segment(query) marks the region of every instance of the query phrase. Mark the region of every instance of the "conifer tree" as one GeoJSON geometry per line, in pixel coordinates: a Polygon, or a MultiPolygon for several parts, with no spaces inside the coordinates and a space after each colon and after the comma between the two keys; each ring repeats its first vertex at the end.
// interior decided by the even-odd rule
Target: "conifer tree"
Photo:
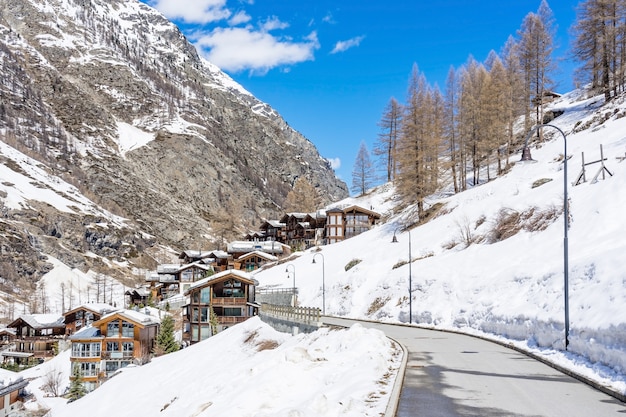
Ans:
{"type": "Polygon", "coordinates": [[[87,392],[83,384],[82,380],[82,376],[79,363],[73,366],[72,379],[70,385],[68,396],[69,402],[74,401],[82,397],[87,394],[87,392]]]}
{"type": "Polygon", "coordinates": [[[372,187],[375,175],[375,171],[370,158],[369,152],[365,143],[361,142],[358,154],[357,155],[353,169],[352,177],[352,191],[357,193],[360,195],[364,195],[368,189],[372,187]]]}
{"type": "Polygon", "coordinates": [[[174,333],[174,321],[172,315],[166,314],[161,321],[161,323],[157,337],[155,351],[157,355],[163,354],[167,354],[179,350],[179,345],[175,338],[174,333]]]}

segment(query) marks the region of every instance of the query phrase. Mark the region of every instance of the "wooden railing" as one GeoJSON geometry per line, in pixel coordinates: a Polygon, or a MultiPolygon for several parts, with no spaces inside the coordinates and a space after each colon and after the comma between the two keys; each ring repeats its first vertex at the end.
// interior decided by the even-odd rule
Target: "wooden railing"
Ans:
{"type": "Polygon", "coordinates": [[[274,305],[263,303],[261,306],[261,312],[270,316],[281,318],[290,321],[307,324],[318,324],[321,320],[321,308],[305,307],[294,307],[290,306],[274,305]]]}
{"type": "Polygon", "coordinates": [[[237,316],[218,316],[218,322],[221,324],[233,324],[240,323],[246,320],[249,317],[237,316]]]}
{"type": "Polygon", "coordinates": [[[246,298],[244,297],[214,297],[212,300],[212,304],[215,305],[239,305],[246,304],[246,298]]]}

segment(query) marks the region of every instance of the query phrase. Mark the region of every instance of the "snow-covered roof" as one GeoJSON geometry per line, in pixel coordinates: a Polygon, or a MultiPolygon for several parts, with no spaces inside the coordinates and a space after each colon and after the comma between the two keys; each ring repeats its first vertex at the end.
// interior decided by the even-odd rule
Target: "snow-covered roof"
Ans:
{"type": "Polygon", "coordinates": [[[273,241],[233,241],[228,244],[228,253],[243,252],[262,251],[268,253],[283,253],[283,244],[279,242],[273,241]]]}
{"type": "Polygon", "coordinates": [[[19,318],[9,325],[9,327],[16,327],[11,325],[20,320],[24,321],[26,324],[34,329],[40,329],[58,327],[65,327],[63,315],[51,314],[32,314],[30,315],[21,315],[19,318]]]}
{"type": "Polygon", "coordinates": [[[262,251],[253,251],[242,255],[238,258],[236,259],[241,260],[243,260],[252,256],[257,256],[267,260],[268,261],[277,261],[278,259],[277,257],[262,251]]]}
{"type": "Polygon", "coordinates": [[[161,320],[158,314],[158,309],[145,308],[140,310],[140,311],[129,309],[118,310],[103,317],[98,321],[96,323],[103,321],[109,321],[113,316],[117,315],[128,320],[144,326],[159,324],[161,320]],[[147,310],[148,314],[145,314],[147,310]]]}
{"type": "Polygon", "coordinates": [[[89,326],[82,329],[71,336],[69,338],[70,340],[74,340],[89,339],[97,337],[102,337],[100,331],[99,327],[89,326]]]}
{"type": "Polygon", "coordinates": [[[68,311],[64,313],[64,316],[79,310],[84,309],[89,310],[93,312],[101,315],[109,313],[114,311],[118,309],[106,303],[85,303],[68,311]]]}
{"type": "Polygon", "coordinates": [[[246,282],[251,285],[258,285],[257,281],[252,277],[252,275],[246,272],[238,270],[226,270],[195,282],[185,291],[185,295],[189,294],[191,290],[196,288],[205,286],[213,281],[219,281],[226,278],[230,276],[234,276],[238,279],[246,282]]]}

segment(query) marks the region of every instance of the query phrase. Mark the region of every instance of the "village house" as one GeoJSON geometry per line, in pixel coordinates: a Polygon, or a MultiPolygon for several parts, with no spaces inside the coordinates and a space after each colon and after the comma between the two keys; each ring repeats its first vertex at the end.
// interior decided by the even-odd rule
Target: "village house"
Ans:
{"type": "Polygon", "coordinates": [[[357,235],[371,229],[380,219],[380,214],[356,205],[351,205],[342,207],[338,206],[323,210],[319,210],[314,213],[287,213],[279,220],[268,220],[263,222],[260,233],[248,233],[245,237],[249,240],[255,240],[261,237],[268,241],[276,241],[297,249],[305,249],[315,246],[335,243],[357,235]]]}
{"type": "Polygon", "coordinates": [[[15,330],[16,329],[6,328],[6,327],[0,329],[0,349],[2,350],[7,346],[13,343],[16,337],[15,330]]]}
{"type": "Polygon", "coordinates": [[[277,257],[269,254],[262,251],[253,251],[240,256],[235,262],[234,269],[249,272],[256,270],[260,268],[267,263],[275,262],[279,259],[277,257]]]}
{"type": "Polygon", "coordinates": [[[91,391],[98,387],[101,383],[120,369],[132,364],[142,364],[148,361],[155,345],[160,323],[160,318],[148,309],[141,311],[126,309],[108,314],[69,337],[71,344],[71,354],[70,359],[73,371],[76,366],[80,368],[81,379],[87,391],[91,391]]]}
{"type": "Polygon", "coordinates": [[[21,376],[16,377],[14,373],[12,372],[0,369],[0,417],[7,417],[20,415],[24,414],[17,414],[24,408],[23,405],[28,394],[26,388],[29,382],[21,376]]]}
{"type": "Polygon", "coordinates": [[[23,315],[6,326],[15,329],[15,339],[13,344],[14,348],[7,351],[2,351],[3,360],[19,364],[31,363],[34,361],[41,361],[54,356],[56,347],[55,346],[63,337],[65,333],[64,317],[59,315],[49,314],[34,314],[30,315],[23,315]]]}
{"type": "Polygon", "coordinates": [[[65,335],[69,336],[75,333],[81,329],[89,326],[95,321],[99,320],[104,315],[117,310],[116,308],[108,304],[102,303],[92,303],[90,304],[84,304],[70,310],[63,314],[65,327],[65,335]]]}
{"type": "Polygon", "coordinates": [[[197,261],[192,263],[180,265],[176,264],[158,264],[156,273],[151,273],[146,277],[151,284],[152,299],[158,302],[177,296],[182,296],[187,288],[194,282],[206,277],[214,272],[214,267],[201,261],[197,261]]]}
{"type": "Polygon", "coordinates": [[[125,304],[128,308],[132,308],[136,306],[141,307],[148,305],[151,297],[151,291],[149,287],[145,285],[134,289],[130,289],[125,292],[125,304]]]}
{"type": "Polygon", "coordinates": [[[189,304],[183,307],[183,341],[193,344],[203,340],[233,325],[244,321],[250,317],[257,314],[259,306],[255,302],[255,288],[256,282],[251,275],[245,272],[236,270],[227,270],[194,283],[185,293],[189,298],[189,304]]]}

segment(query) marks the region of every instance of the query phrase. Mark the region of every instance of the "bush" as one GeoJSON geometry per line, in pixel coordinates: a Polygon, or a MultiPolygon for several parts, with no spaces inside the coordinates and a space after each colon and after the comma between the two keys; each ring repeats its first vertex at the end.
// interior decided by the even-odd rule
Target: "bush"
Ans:
{"type": "Polygon", "coordinates": [[[353,267],[360,263],[363,260],[357,259],[352,259],[345,267],[345,271],[347,271],[351,269],[353,267]]]}

